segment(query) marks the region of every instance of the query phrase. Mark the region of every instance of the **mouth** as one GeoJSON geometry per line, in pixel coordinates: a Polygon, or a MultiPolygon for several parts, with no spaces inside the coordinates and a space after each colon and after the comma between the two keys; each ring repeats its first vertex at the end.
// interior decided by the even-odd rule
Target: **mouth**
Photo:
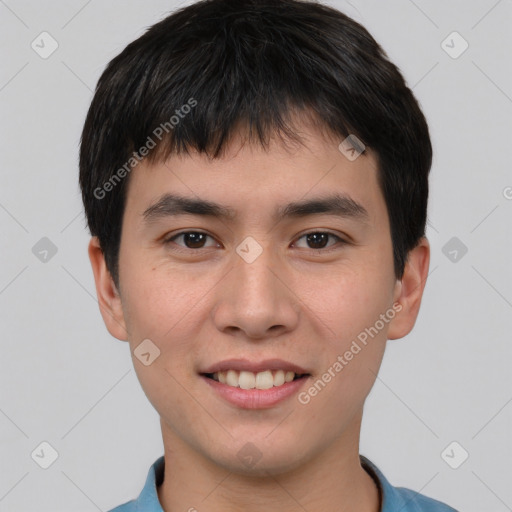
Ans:
{"type": "Polygon", "coordinates": [[[288,383],[309,377],[310,373],[298,373],[288,370],[266,370],[258,372],[245,371],[245,370],[240,371],[232,369],[224,371],[220,371],[212,373],[201,373],[202,376],[230,387],[246,390],[256,389],[260,391],[283,386],[288,383]]]}
{"type": "Polygon", "coordinates": [[[199,375],[203,381],[216,396],[237,408],[248,409],[267,409],[288,401],[304,387],[313,374],[307,369],[285,360],[276,358],[256,361],[251,361],[245,358],[234,358],[215,363],[198,371],[199,375]]]}

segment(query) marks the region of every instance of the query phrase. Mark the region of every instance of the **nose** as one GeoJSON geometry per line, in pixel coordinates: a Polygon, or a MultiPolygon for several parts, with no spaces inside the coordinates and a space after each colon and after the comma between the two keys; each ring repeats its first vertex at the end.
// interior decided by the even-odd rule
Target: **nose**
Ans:
{"type": "Polygon", "coordinates": [[[238,254],[234,254],[234,265],[217,288],[219,290],[217,300],[212,312],[214,323],[219,331],[252,339],[265,339],[278,336],[295,329],[299,321],[300,301],[293,289],[290,273],[280,261],[277,255],[273,254],[271,248],[266,247],[258,257],[250,263],[241,258],[238,254]]]}

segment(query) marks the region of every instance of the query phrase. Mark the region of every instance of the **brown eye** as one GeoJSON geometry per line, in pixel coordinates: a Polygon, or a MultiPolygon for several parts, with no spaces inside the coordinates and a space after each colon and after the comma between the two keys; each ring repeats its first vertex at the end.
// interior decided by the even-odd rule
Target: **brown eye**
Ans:
{"type": "Polygon", "coordinates": [[[206,239],[211,237],[205,233],[199,232],[192,232],[183,232],[173,236],[165,241],[166,244],[175,243],[176,239],[177,240],[182,238],[183,244],[178,243],[176,244],[180,246],[189,249],[200,249],[205,247],[205,243],[206,239]]]}
{"type": "Polygon", "coordinates": [[[300,237],[298,240],[305,239],[307,244],[307,248],[314,250],[318,250],[326,248],[336,244],[337,243],[327,245],[329,238],[330,237],[336,241],[341,242],[341,244],[346,243],[341,238],[334,234],[329,232],[310,232],[300,237]]]}

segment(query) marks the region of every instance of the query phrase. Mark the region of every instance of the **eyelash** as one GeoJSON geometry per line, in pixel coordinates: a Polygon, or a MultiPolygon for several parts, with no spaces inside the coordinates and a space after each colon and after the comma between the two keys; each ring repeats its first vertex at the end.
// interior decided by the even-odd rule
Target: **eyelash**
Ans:
{"type": "MultiPolygon", "coordinates": [[[[330,253],[331,251],[339,249],[339,246],[348,245],[349,242],[346,241],[334,233],[327,231],[314,231],[310,231],[301,235],[297,240],[299,240],[311,234],[326,234],[338,240],[338,243],[326,248],[316,249],[305,249],[313,252],[317,252],[330,253]]],[[[200,231],[183,231],[163,240],[164,245],[169,245],[173,244],[175,239],[183,235],[190,234],[202,234],[213,239],[213,237],[207,233],[200,231]]],[[[180,252],[197,252],[203,249],[208,249],[212,247],[202,247],[195,249],[180,246],[176,244],[178,248],[173,248],[173,250],[180,252]]]]}

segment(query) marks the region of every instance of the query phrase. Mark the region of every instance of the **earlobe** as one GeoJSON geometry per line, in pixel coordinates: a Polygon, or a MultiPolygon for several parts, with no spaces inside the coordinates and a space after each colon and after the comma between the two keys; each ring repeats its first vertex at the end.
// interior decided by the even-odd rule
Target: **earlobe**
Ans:
{"type": "Polygon", "coordinates": [[[101,248],[97,237],[92,237],[89,243],[88,252],[94,276],[98,302],[103,319],[106,326],[111,335],[120,340],[127,341],[128,337],[120,295],[107,268],[103,252],[101,248]]]}
{"type": "Polygon", "coordinates": [[[390,323],[388,331],[388,339],[398,339],[407,335],[413,328],[418,315],[425,285],[428,274],[430,259],[430,245],[426,237],[422,237],[415,248],[409,252],[403,275],[401,280],[396,282],[395,291],[395,303],[400,303],[401,309],[390,323]]]}

